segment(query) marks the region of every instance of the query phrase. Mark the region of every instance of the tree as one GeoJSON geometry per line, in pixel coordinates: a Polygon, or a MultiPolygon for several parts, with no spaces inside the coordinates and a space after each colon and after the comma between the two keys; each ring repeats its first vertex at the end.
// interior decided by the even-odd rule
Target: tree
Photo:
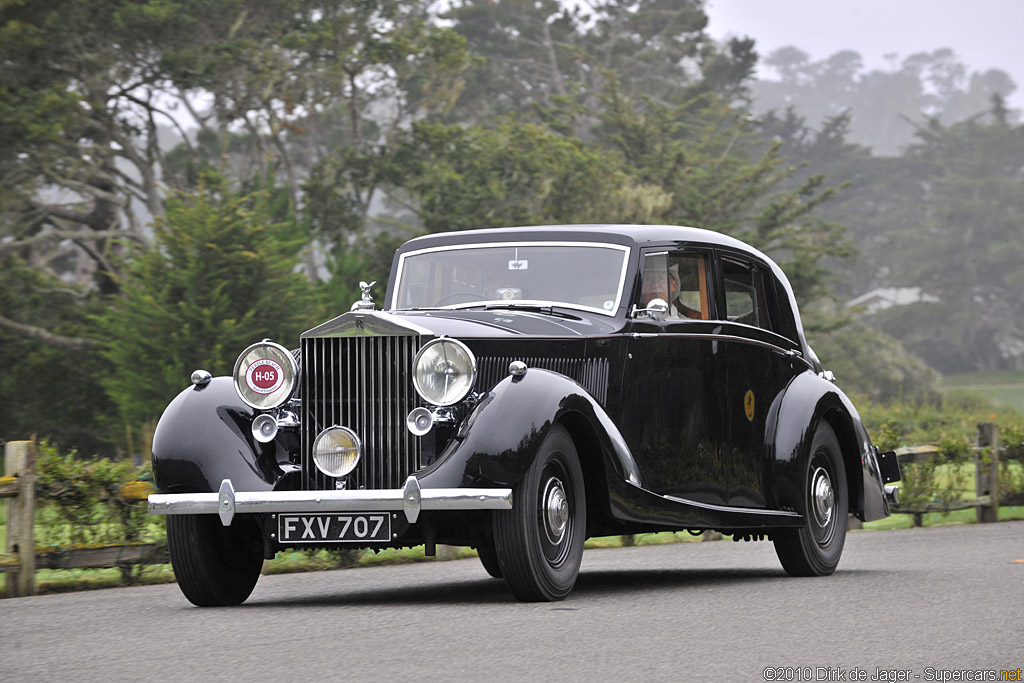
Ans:
{"type": "Polygon", "coordinates": [[[48,438],[63,449],[77,449],[80,453],[113,455],[109,432],[115,424],[116,410],[107,397],[99,381],[107,366],[96,344],[88,337],[90,325],[87,316],[97,308],[85,299],[83,291],[73,285],[45,277],[13,253],[0,253],[0,308],[13,318],[34,321],[31,327],[6,318],[0,326],[0,358],[4,359],[4,372],[0,373],[0,441],[29,439],[35,435],[48,438]],[[49,336],[44,340],[33,335],[38,332],[49,336]],[[12,324],[28,328],[10,330],[12,324]]]}
{"type": "Polygon", "coordinates": [[[245,195],[233,194],[224,178],[206,174],[194,195],[178,194],[167,199],[167,214],[155,222],[154,245],[137,249],[127,266],[122,284],[124,295],[95,319],[111,369],[103,384],[127,425],[138,427],[156,418],[173,396],[186,386],[190,373],[200,367],[215,374],[230,374],[238,354],[250,344],[270,336],[287,346],[294,343],[299,333],[317,321],[310,284],[296,270],[303,241],[294,237],[294,226],[274,221],[270,191],[261,190],[245,195]]]}
{"type": "Polygon", "coordinates": [[[778,76],[755,81],[750,87],[756,113],[785,110],[791,106],[799,116],[815,125],[847,112],[851,115],[848,136],[849,142],[871,148],[876,154],[895,155],[914,140],[914,127],[911,122],[924,116],[933,117],[947,125],[983,110],[994,93],[1006,96],[1017,88],[1006,73],[996,69],[972,73],[949,48],[912,54],[900,61],[892,54],[890,68],[866,70],[861,55],[851,50],[840,51],[822,60],[812,61],[805,52],[791,46],[775,50],[764,59],[764,64],[778,76]]]}
{"type": "MultiPolygon", "coordinates": [[[[426,232],[517,225],[601,222],[641,222],[654,218],[657,212],[643,207],[643,189],[619,169],[619,161],[608,152],[562,136],[543,127],[512,118],[500,120],[494,127],[418,124],[409,132],[394,158],[396,185],[408,196],[426,232]]],[[[650,192],[656,204],[665,202],[650,192]]]]}
{"type": "MultiPolygon", "coordinates": [[[[453,101],[460,87],[458,75],[465,67],[463,41],[453,32],[432,24],[424,4],[410,0],[367,0],[339,3],[312,3],[301,0],[99,0],[0,3],[0,143],[0,235],[32,248],[31,267],[87,283],[90,278],[102,297],[118,294],[118,254],[125,239],[146,242],[145,221],[163,214],[163,174],[183,188],[194,182],[203,168],[221,169],[229,161],[237,181],[264,173],[269,164],[288,189],[294,208],[301,209],[301,186],[310,166],[346,146],[358,150],[378,144],[387,127],[371,123],[385,118],[394,126],[453,101]],[[175,128],[182,147],[168,155],[167,127],[175,128]]],[[[365,221],[375,188],[348,187],[365,221]]]]}
{"type": "Polygon", "coordinates": [[[919,142],[909,149],[904,162],[920,180],[916,199],[918,220],[893,227],[892,235],[908,263],[893,275],[895,284],[920,287],[940,301],[936,303],[921,302],[897,315],[889,313],[880,317],[880,324],[943,371],[1024,369],[1024,309],[1019,292],[1024,291],[1024,242],[1021,238],[1020,219],[1024,212],[1024,126],[1009,124],[1003,99],[996,96],[989,112],[947,127],[934,119],[918,129],[919,142]]]}
{"type": "Polygon", "coordinates": [[[765,145],[755,125],[743,111],[734,109],[727,100],[705,93],[679,105],[667,105],[644,98],[629,98],[619,89],[615,78],[610,78],[602,100],[600,142],[614,150],[623,161],[624,172],[637,183],[657,187],[671,201],[654,217],[661,222],[702,227],[733,235],[772,255],[788,274],[799,299],[806,302],[828,294],[829,280],[824,258],[848,258],[853,251],[841,225],[816,217],[815,208],[832,198],[837,188],[826,186],[824,176],[814,175],[792,184],[797,169],[783,159],[781,142],[765,145]]]}
{"type": "MultiPolygon", "coordinates": [[[[481,59],[466,75],[467,86],[459,100],[455,113],[477,123],[491,116],[512,113],[532,113],[535,108],[578,107],[594,109],[604,88],[608,71],[629,85],[631,95],[645,95],[661,102],[681,102],[703,92],[714,92],[729,97],[740,96],[756,62],[752,39],[733,39],[724,47],[712,41],[705,31],[708,22],[701,0],[642,0],[633,3],[620,0],[593,0],[571,4],[548,0],[537,2],[530,0],[456,0],[446,18],[452,21],[454,30],[465,36],[472,55],[481,59]]],[[[571,134],[589,142],[591,121],[577,109],[578,118],[571,121],[571,134]]]]}

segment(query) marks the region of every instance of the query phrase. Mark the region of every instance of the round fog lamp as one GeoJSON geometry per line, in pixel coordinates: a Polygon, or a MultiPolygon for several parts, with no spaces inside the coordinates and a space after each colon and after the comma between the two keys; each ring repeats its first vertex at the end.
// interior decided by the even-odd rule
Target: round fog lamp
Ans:
{"type": "Polygon", "coordinates": [[[314,441],[312,455],[314,463],[319,470],[328,476],[337,478],[349,474],[358,464],[361,454],[361,443],[353,431],[345,427],[333,426],[321,432],[314,441]]]}
{"type": "Polygon", "coordinates": [[[261,443],[269,443],[276,437],[278,430],[278,423],[275,417],[269,414],[261,414],[253,420],[251,431],[254,438],[261,443]]]}
{"type": "Polygon", "coordinates": [[[408,414],[406,421],[407,428],[414,436],[422,436],[428,433],[433,425],[433,417],[429,410],[423,407],[417,407],[408,414]]]}

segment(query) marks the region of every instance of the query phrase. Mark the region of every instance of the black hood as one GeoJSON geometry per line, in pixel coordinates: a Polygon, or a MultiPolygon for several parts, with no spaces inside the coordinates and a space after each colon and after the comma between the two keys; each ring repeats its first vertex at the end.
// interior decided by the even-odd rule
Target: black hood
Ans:
{"type": "Polygon", "coordinates": [[[488,338],[514,336],[549,337],[582,337],[603,336],[621,331],[622,322],[613,318],[556,308],[554,313],[498,309],[488,310],[476,309],[416,311],[356,311],[347,313],[303,333],[302,337],[374,336],[418,334],[459,338],[488,338]]]}

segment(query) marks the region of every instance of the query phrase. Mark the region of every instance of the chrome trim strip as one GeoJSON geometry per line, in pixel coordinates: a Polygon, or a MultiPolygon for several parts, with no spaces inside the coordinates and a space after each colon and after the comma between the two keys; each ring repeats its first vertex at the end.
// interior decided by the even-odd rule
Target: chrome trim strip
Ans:
{"type": "Polygon", "coordinates": [[[300,338],[347,337],[403,336],[433,336],[433,332],[407,320],[399,319],[388,311],[358,311],[345,313],[302,333],[300,338]]]}
{"type": "Polygon", "coordinates": [[[219,514],[224,525],[229,525],[235,514],[297,512],[386,511],[404,511],[410,523],[414,523],[422,510],[512,510],[512,490],[508,488],[454,488],[420,489],[416,478],[409,476],[403,489],[303,491],[236,492],[229,479],[224,479],[218,493],[156,494],[149,495],[149,513],[161,515],[192,514],[219,514]]]}
{"type": "Polygon", "coordinates": [[[665,499],[705,509],[731,513],[738,513],[749,514],[751,513],[793,518],[798,519],[803,518],[800,513],[788,511],[757,508],[743,508],[718,505],[700,502],[668,495],[661,495],[665,499]]]}
{"type": "MultiPolygon", "coordinates": [[[[560,240],[556,241],[535,240],[523,242],[501,241],[449,245],[420,249],[402,254],[397,265],[394,278],[395,285],[389,310],[394,311],[410,310],[398,308],[398,301],[406,257],[444,251],[463,250],[488,248],[556,246],[561,247],[582,247],[603,248],[622,251],[623,257],[617,293],[613,308],[609,311],[602,309],[561,302],[548,302],[561,307],[587,311],[610,317],[615,317],[625,295],[624,288],[629,262],[631,247],[624,245],[606,242],[593,242],[560,240]]],[[[491,303],[508,303],[500,301],[492,301],[491,303]]]]}
{"type": "MultiPolygon", "coordinates": [[[[792,349],[787,349],[766,341],[726,334],[702,333],[672,332],[657,332],[655,333],[631,333],[632,338],[663,337],[680,337],[694,339],[700,339],[717,340],[750,344],[773,350],[785,356],[792,349]]],[[[692,321],[696,323],[707,323],[716,321],[692,321]]],[[[803,359],[802,352],[797,352],[801,355],[792,357],[803,359]]],[[[686,321],[678,321],[674,320],[670,322],[681,322],[686,325],[686,321]]]]}

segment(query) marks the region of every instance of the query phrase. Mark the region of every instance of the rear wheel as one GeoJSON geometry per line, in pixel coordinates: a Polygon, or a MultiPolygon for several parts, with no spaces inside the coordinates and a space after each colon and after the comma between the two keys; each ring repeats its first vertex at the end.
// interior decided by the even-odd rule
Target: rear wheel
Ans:
{"type": "Polygon", "coordinates": [[[803,528],[779,530],[773,534],[776,552],[786,572],[792,576],[819,576],[833,573],[840,559],[845,540],[849,501],[846,473],[838,440],[830,425],[821,421],[815,432],[803,477],[803,484],[805,511],[803,528]]]}
{"type": "Polygon", "coordinates": [[[583,476],[575,446],[567,431],[561,425],[555,425],[544,440],[532,465],[524,477],[513,489],[513,509],[494,513],[495,546],[502,576],[515,596],[523,601],[551,601],[563,599],[574,586],[582,559],[586,528],[586,506],[583,476]]]}
{"type": "Polygon", "coordinates": [[[262,535],[258,524],[254,519],[237,515],[231,525],[225,528],[217,515],[171,515],[166,518],[166,526],[169,557],[180,589],[188,600],[198,606],[227,606],[241,604],[249,597],[259,577],[263,562],[262,535]]]}

